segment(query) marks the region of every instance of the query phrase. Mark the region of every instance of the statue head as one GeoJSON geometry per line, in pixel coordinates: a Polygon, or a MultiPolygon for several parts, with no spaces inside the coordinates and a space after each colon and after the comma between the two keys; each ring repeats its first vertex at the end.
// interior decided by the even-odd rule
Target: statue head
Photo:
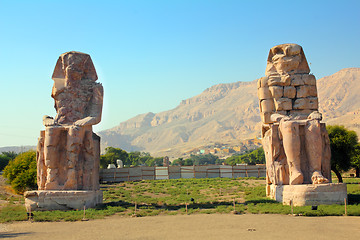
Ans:
{"type": "Polygon", "coordinates": [[[61,54],[56,64],[52,78],[55,82],[56,85],[58,81],[62,86],[61,82],[66,86],[78,81],[86,79],[88,80],[95,81],[98,79],[95,68],[91,59],[90,55],[84,53],[72,51],[61,54]]]}
{"type": "Polygon", "coordinates": [[[273,47],[270,50],[267,62],[267,66],[265,74],[268,76],[273,75],[280,75],[300,73],[309,73],[310,71],[308,64],[303,51],[302,47],[296,44],[282,44],[273,47]]]}

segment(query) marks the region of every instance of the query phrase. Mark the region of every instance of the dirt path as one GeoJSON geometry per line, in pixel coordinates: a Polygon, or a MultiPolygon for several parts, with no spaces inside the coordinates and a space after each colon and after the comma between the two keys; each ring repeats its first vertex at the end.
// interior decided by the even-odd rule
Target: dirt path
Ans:
{"type": "Polygon", "coordinates": [[[250,239],[259,239],[263,240],[268,239],[289,239],[293,240],[300,239],[315,239],[319,240],[342,239],[356,239],[360,233],[360,217],[296,217],[280,215],[250,215],[214,214],[208,215],[198,215],[158,216],[153,217],[133,218],[117,216],[113,216],[106,219],[95,220],[84,222],[46,222],[42,223],[20,222],[8,224],[0,224],[0,238],[23,239],[34,239],[38,240],[47,239],[58,240],[56,239],[67,240],[74,239],[81,240],[100,239],[109,240],[114,239],[129,240],[142,239],[140,240],[181,239],[204,239],[208,240],[215,239],[239,239],[243,240],[250,239]]]}

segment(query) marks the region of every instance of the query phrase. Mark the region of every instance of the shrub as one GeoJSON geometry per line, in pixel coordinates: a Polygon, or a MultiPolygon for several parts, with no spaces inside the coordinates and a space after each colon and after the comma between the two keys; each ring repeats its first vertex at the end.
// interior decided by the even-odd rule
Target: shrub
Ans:
{"type": "Polygon", "coordinates": [[[27,190],[36,189],[37,187],[37,182],[36,177],[37,173],[36,166],[36,155],[35,151],[31,150],[20,154],[13,160],[11,160],[4,170],[4,177],[7,178],[8,182],[12,187],[15,191],[17,193],[21,194],[27,190]]]}

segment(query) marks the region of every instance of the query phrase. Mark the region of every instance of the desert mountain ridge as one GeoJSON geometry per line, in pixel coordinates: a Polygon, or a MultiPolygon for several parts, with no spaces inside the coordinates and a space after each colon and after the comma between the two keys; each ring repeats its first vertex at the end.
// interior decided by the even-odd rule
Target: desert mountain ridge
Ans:
{"type": "MultiPolygon", "coordinates": [[[[139,115],[121,123],[115,127],[98,133],[102,138],[102,150],[107,146],[119,147],[128,151],[146,151],[155,156],[179,156],[184,152],[197,147],[211,145],[217,143],[236,145],[245,140],[259,137],[261,124],[258,106],[257,89],[257,80],[247,82],[239,82],[215,85],[207,89],[198,95],[182,101],[176,108],[155,114],[151,112],[139,115]]],[[[360,88],[360,68],[346,68],[332,75],[317,80],[319,103],[319,109],[323,114],[323,120],[328,124],[341,124],[356,132],[360,135],[360,88]]]]}

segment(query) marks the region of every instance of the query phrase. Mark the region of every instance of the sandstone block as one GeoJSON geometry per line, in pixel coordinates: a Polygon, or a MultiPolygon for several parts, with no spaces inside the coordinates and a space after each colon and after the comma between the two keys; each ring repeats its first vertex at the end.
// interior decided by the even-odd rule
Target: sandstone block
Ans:
{"type": "Polygon", "coordinates": [[[283,97],[283,87],[281,86],[270,86],[269,89],[273,98],[277,99],[283,97]]]}
{"type": "Polygon", "coordinates": [[[273,122],[271,120],[271,115],[274,113],[268,112],[261,112],[260,114],[262,122],[266,124],[273,122]]]}
{"type": "Polygon", "coordinates": [[[297,89],[297,93],[296,97],[299,98],[313,97],[317,97],[317,91],[316,86],[305,85],[295,88],[297,89]]]}
{"type": "Polygon", "coordinates": [[[314,111],[310,109],[306,109],[304,110],[292,110],[290,111],[290,115],[295,116],[302,116],[306,117],[314,111]]]}
{"type": "Polygon", "coordinates": [[[263,77],[259,79],[258,78],[257,84],[257,88],[264,87],[268,86],[267,85],[267,83],[268,77],[263,77]]]}
{"type": "Polygon", "coordinates": [[[285,205],[290,205],[290,200],[292,200],[294,206],[302,206],[321,205],[344,204],[344,198],[347,198],[347,188],[345,183],[329,183],[327,184],[312,184],[290,185],[270,185],[269,197],[279,202],[281,202],[285,205]]]}
{"type": "Polygon", "coordinates": [[[304,85],[304,80],[302,79],[302,75],[294,75],[291,80],[291,86],[300,86],[304,85]]]}
{"type": "Polygon", "coordinates": [[[60,210],[64,210],[83,209],[83,207],[90,208],[94,207],[103,201],[103,195],[101,190],[93,191],[89,191],[79,190],[67,191],[45,190],[39,190],[37,191],[28,191],[24,193],[25,199],[25,206],[28,212],[31,211],[60,210]]]}
{"type": "Polygon", "coordinates": [[[262,113],[267,112],[274,112],[275,109],[274,102],[272,99],[265,99],[267,100],[262,100],[260,104],[261,109],[260,109],[262,113]]]}
{"type": "Polygon", "coordinates": [[[305,85],[309,85],[314,86],[316,85],[316,79],[314,75],[310,74],[309,75],[305,74],[302,77],[305,85]]]}
{"type": "Polygon", "coordinates": [[[312,109],[317,110],[318,108],[318,98],[316,97],[311,97],[307,98],[309,99],[309,108],[312,109]]]}
{"type": "Polygon", "coordinates": [[[306,109],[310,109],[310,102],[308,98],[299,98],[295,100],[293,107],[295,109],[301,110],[306,109]]]}
{"type": "Polygon", "coordinates": [[[293,86],[285,86],[284,89],[284,97],[287,98],[295,98],[296,94],[296,88],[293,86]]]}
{"type": "Polygon", "coordinates": [[[292,100],[288,98],[278,98],[280,99],[275,99],[275,107],[276,111],[283,111],[292,110],[292,100]]]}
{"type": "Polygon", "coordinates": [[[272,98],[271,93],[268,87],[260,87],[262,88],[258,88],[258,96],[259,100],[270,99],[272,98]]]}

